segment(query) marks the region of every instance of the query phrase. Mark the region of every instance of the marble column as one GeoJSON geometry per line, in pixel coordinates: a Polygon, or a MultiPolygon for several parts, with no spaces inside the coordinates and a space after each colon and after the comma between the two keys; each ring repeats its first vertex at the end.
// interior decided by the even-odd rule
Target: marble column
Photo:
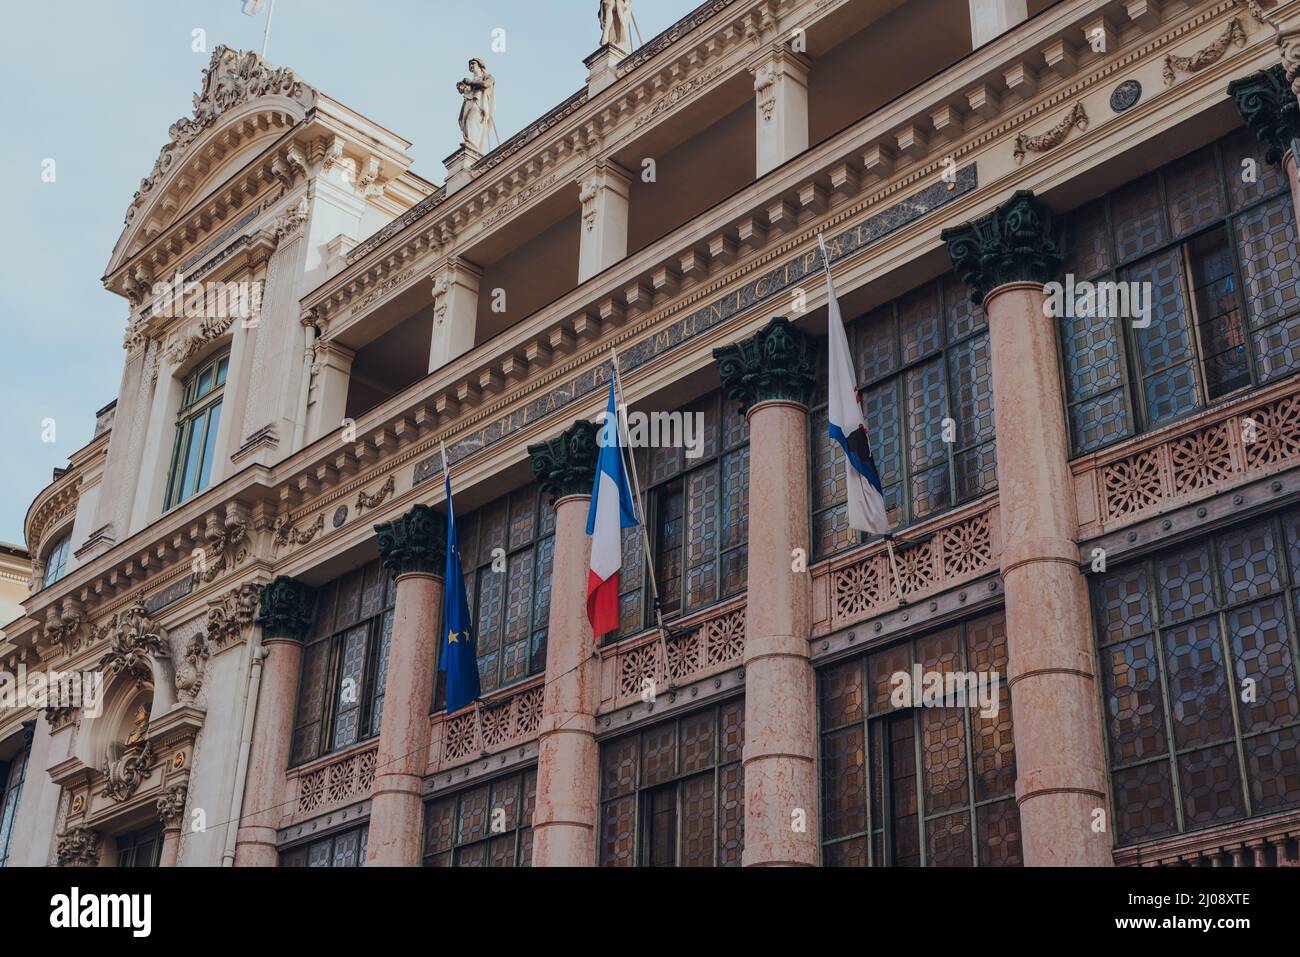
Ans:
{"type": "Polygon", "coordinates": [[[474,347],[479,297],[479,284],[483,273],[479,267],[460,257],[452,257],[432,273],[433,293],[433,316],[428,369],[431,373],[474,347]]]}
{"type": "Polygon", "coordinates": [[[1058,278],[1061,265],[1048,214],[1029,191],[1020,191],[988,215],[942,234],[959,275],[970,285],[988,317],[997,443],[997,470],[1003,543],[1001,569],[1005,590],[1009,690],[1011,694],[1022,844],[1026,865],[1095,866],[1112,864],[1110,828],[1094,829],[1097,820],[1109,821],[1093,634],[1086,579],[1079,569],[1078,524],[1054,318],[1050,317],[1043,283],[1058,278]]]}
{"type": "Polygon", "coordinates": [[[600,160],[578,178],[581,215],[578,283],[583,282],[624,258],[627,252],[628,204],[631,173],[609,160],[600,160]]]}
{"type": "Polygon", "coordinates": [[[262,588],[256,622],[261,628],[261,644],[265,657],[251,744],[240,824],[236,837],[235,866],[277,866],[276,827],[282,815],[286,775],[289,762],[302,657],[302,643],[313,617],[313,590],[289,577],[279,576],[262,588]]]}
{"type": "Polygon", "coordinates": [[[739,400],[748,418],[750,434],[748,574],[744,663],[745,683],[745,737],[743,755],[745,807],[745,833],[743,865],[817,865],[820,859],[814,673],[810,661],[810,576],[794,569],[799,549],[806,565],[809,546],[809,480],[807,410],[815,381],[812,343],[786,318],[775,318],[752,338],[714,351],[722,383],[731,398],[739,400]]]}
{"type": "Polygon", "coordinates": [[[1279,64],[1231,82],[1227,88],[1244,122],[1267,148],[1265,156],[1267,162],[1280,163],[1287,176],[1294,210],[1300,211],[1300,177],[1297,173],[1295,142],[1300,136],[1300,104],[1287,79],[1284,64],[1279,64]]]}
{"type": "Polygon", "coordinates": [[[767,50],[748,67],[754,78],[756,138],[755,150],[756,176],[761,176],[805,151],[809,146],[807,78],[810,64],[807,58],[793,51],[783,42],[767,50]]]}
{"type": "Polygon", "coordinates": [[[388,658],[374,788],[372,794],[366,865],[371,866],[416,866],[420,863],[423,808],[420,785],[429,761],[430,717],[433,701],[440,609],[446,553],[446,517],[426,505],[418,504],[399,519],[375,526],[383,566],[396,580],[396,605],[388,658]]]}
{"type": "Polygon", "coordinates": [[[586,608],[587,581],[590,562],[590,540],[586,534],[586,521],[598,458],[597,427],[580,419],[561,435],[549,441],[529,446],[535,478],[557,509],[549,616],[543,712],[540,725],[537,796],[533,822],[533,866],[594,866],[596,862],[596,837],[599,777],[599,751],[595,736],[600,674],[596,648],[586,608]]]}
{"type": "Polygon", "coordinates": [[[969,0],[972,48],[977,49],[1028,18],[1027,0],[969,0]]]}

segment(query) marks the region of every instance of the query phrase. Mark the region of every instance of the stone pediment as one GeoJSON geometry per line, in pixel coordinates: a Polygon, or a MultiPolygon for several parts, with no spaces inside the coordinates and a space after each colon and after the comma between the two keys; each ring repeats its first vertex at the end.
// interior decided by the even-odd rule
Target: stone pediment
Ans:
{"type": "Polygon", "coordinates": [[[264,133],[271,140],[302,118],[315,105],[317,90],[300,80],[291,69],[271,66],[253,51],[240,51],[221,44],[214,49],[199,91],[194,94],[192,114],[178,119],[169,127],[168,138],[148,175],[143,178],[125,215],[125,227],[106,272],[111,275],[130,257],[143,241],[165,228],[194,205],[200,186],[215,181],[212,173],[230,157],[243,153],[242,145],[264,133]]]}

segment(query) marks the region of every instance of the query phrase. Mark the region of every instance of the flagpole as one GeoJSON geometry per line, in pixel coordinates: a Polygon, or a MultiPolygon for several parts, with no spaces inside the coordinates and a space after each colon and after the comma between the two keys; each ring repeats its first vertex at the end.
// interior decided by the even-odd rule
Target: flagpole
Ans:
{"type": "Polygon", "coordinates": [[[626,427],[620,410],[626,408],[621,389],[621,372],[616,349],[611,347],[614,382],[616,427],[619,435],[620,454],[624,457],[624,467],[631,477],[638,522],[642,532],[644,562],[649,580],[656,622],[660,635],[660,651],[662,656],[665,682],[668,678],[668,657],[666,639],[666,629],[663,623],[660,603],[651,555],[651,548],[640,486],[630,443],[627,439],[626,427]]]}
{"type": "MultiPolygon", "coordinates": [[[[894,545],[892,530],[883,535],[889,558],[893,585],[901,606],[906,605],[906,601],[903,597],[901,580],[894,545]]],[[[833,296],[833,279],[829,264],[829,254],[825,244],[823,231],[819,229],[816,235],[818,243],[822,256],[823,266],[828,282],[828,292],[833,296]]]]}
{"type": "Polygon", "coordinates": [[[261,57],[265,60],[269,39],[269,35],[275,0],[270,0],[268,11],[268,15],[264,30],[261,53],[261,57]]]}

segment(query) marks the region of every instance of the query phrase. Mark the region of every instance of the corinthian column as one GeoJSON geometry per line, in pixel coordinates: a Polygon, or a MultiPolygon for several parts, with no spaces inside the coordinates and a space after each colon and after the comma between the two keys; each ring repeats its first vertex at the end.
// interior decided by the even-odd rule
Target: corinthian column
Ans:
{"type": "Polygon", "coordinates": [[[1231,82],[1227,90],[1244,122],[1267,148],[1266,161],[1280,163],[1286,172],[1294,208],[1300,211],[1300,180],[1298,176],[1294,144],[1300,133],[1300,103],[1287,80],[1284,66],[1280,63],[1272,67],[1231,82]]]}
{"type": "Polygon", "coordinates": [[[302,657],[302,642],[313,618],[313,590],[291,578],[282,575],[262,588],[256,622],[261,628],[261,645],[265,658],[251,743],[241,822],[236,837],[235,866],[277,866],[276,829],[281,812],[292,739],[295,707],[302,657]]]}
{"type": "Polygon", "coordinates": [[[540,725],[537,796],[533,822],[533,866],[594,866],[598,799],[599,753],[595,737],[595,716],[599,701],[599,664],[585,600],[590,559],[590,540],[586,534],[587,516],[598,456],[595,425],[581,419],[555,439],[528,447],[534,474],[543,492],[549,495],[557,512],[549,614],[543,711],[540,725]]]}
{"type": "Polygon", "coordinates": [[[396,603],[388,660],[367,847],[368,866],[415,866],[420,863],[422,814],[421,780],[427,766],[436,659],[439,642],[438,628],[446,552],[446,518],[428,506],[417,504],[400,519],[375,526],[383,566],[396,580],[396,603]]]}
{"type": "Polygon", "coordinates": [[[1011,692],[1021,832],[1026,865],[1093,866],[1112,864],[1110,830],[1094,830],[1097,809],[1106,809],[1106,780],[1091,620],[1086,582],[1080,571],[1076,540],[1078,525],[1054,324],[1047,308],[1044,283],[1058,277],[1061,264],[1046,212],[1030,192],[1020,191],[988,215],[942,234],[959,275],[971,286],[988,317],[997,442],[997,470],[1003,541],[1001,571],[1005,588],[1009,688],[1011,692]]]}
{"type": "Polygon", "coordinates": [[[815,382],[809,340],[785,318],[775,318],[757,334],[737,344],[714,350],[722,383],[747,414],[750,432],[748,577],[744,661],[745,685],[745,739],[743,752],[745,811],[744,865],[815,865],[819,862],[814,675],[809,656],[810,618],[810,581],[807,572],[793,571],[798,549],[806,560],[809,545],[807,408],[815,382]]]}

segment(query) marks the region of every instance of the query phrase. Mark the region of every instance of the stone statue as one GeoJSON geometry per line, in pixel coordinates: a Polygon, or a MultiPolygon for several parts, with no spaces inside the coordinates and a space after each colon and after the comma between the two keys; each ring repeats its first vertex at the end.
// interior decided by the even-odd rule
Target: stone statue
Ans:
{"type": "Polygon", "coordinates": [[[630,52],[631,48],[630,30],[632,14],[631,9],[631,0],[601,0],[598,12],[601,29],[600,46],[611,45],[630,52]]]}
{"type": "Polygon", "coordinates": [[[470,75],[458,82],[456,88],[463,98],[459,119],[463,146],[480,154],[486,152],[489,132],[493,126],[495,94],[495,80],[486,70],[484,63],[478,57],[468,61],[470,75]]]}
{"type": "Polygon", "coordinates": [[[139,704],[137,708],[131,732],[127,735],[124,743],[128,750],[142,742],[149,723],[149,714],[144,704],[139,704]]]}

